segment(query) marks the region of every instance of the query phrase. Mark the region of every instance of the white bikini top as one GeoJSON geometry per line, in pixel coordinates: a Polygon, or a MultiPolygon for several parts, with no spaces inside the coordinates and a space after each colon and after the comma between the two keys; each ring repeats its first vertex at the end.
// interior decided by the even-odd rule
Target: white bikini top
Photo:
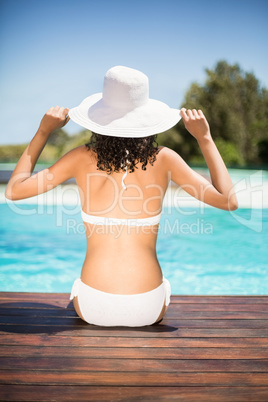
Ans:
{"type": "Polygon", "coordinates": [[[81,210],[81,214],[83,221],[89,223],[97,225],[117,225],[138,226],[150,226],[158,224],[160,222],[161,214],[161,213],[157,215],[147,218],[122,219],[120,218],[104,217],[100,216],[90,215],[81,210]]]}

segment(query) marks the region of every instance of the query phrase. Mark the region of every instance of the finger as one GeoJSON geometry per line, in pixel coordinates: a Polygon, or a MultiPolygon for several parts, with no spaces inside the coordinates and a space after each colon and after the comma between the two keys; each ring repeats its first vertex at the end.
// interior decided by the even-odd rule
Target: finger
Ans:
{"type": "Polygon", "coordinates": [[[194,116],[192,110],[188,109],[187,111],[187,115],[188,115],[190,119],[194,119],[194,116]]]}
{"type": "Polygon", "coordinates": [[[180,111],[180,113],[181,117],[185,120],[187,120],[188,117],[186,113],[186,109],[184,108],[183,107],[180,111]]]}
{"type": "Polygon", "coordinates": [[[64,111],[64,107],[60,107],[58,111],[59,116],[65,118],[66,117],[66,113],[64,111]]]}
{"type": "Polygon", "coordinates": [[[193,109],[192,111],[193,115],[195,118],[199,118],[199,115],[196,109],[193,109]]]}
{"type": "Polygon", "coordinates": [[[204,115],[202,111],[202,109],[201,111],[199,108],[198,113],[200,117],[204,117],[204,115]]]}

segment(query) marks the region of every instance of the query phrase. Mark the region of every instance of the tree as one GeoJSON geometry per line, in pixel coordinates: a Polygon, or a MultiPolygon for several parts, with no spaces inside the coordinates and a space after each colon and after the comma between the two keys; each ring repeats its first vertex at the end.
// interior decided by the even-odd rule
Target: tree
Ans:
{"type": "Polygon", "coordinates": [[[60,129],[56,129],[49,137],[47,143],[56,146],[63,146],[68,141],[69,137],[65,130],[61,128],[60,129]]]}
{"type": "Polygon", "coordinates": [[[47,144],[50,146],[54,147],[55,153],[56,158],[59,158],[62,154],[62,152],[67,143],[69,142],[70,138],[64,129],[60,128],[61,129],[56,129],[50,136],[48,139],[47,144]]]}
{"type": "MultiPolygon", "coordinates": [[[[267,147],[268,135],[268,92],[265,88],[261,88],[260,84],[253,73],[244,72],[238,64],[233,65],[229,65],[224,61],[219,61],[216,66],[215,70],[206,69],[207,78],[203,86],[193,83],[186,94],[182,107],[201,109],[203,110],[210,124],[212,135],[219,150],[226,164],[237,165],[259,164],[268,163],[266,151],[267,147]]],[[[198,161],[202,157],[197,144],[193,150],[192,158],[198,161]]],[[[188,141],[189,136],[183,128],[179,128],[179,134],[188,141]]]]}

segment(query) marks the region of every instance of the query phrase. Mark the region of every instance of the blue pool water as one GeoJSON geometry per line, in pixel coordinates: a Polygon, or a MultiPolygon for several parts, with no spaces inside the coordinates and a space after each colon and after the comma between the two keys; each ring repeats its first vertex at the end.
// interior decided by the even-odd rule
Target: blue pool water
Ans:
{"type": "MultiPolygon", "coordinates": [[[[268,209],[251,210],[245,209],[229,212],[213,208],[185,208],[181,211],[174,208],[165,208],[161,219],[157,247],[158,257],[165,277],[169,279],[172,289],[172,294],[211,295],[268,295],[268,260],[267,256],[268,224],[268,209]]],[[[86,242],[80,212],[60,206],[18,205],[15,211],[8,205],[0,204],[1,221],[0,238],[1,255],[0,260],[0,291],[63,292],[69,292],[75,278],[79,277],[86,250],[86,242]]]]}

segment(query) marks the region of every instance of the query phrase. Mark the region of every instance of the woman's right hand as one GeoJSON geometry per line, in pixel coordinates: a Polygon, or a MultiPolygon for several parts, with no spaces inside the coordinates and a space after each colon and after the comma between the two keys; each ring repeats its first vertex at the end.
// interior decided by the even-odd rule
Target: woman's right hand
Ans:
{"type": "Polygon", "coordinates": [[[200,110],[193,109],[193,110],[182,108],[180,112],[186,129],[192,136],[196,138],[197,141],[201,141],[204,139],[211,139],[210,127],[202,111],[200,110]]]}
{"type": "Polygon", "coordinates": [[[55,130],[64,127],[68,122],[70,119],[68,115],[69,109],[67,108],[57,106],[55,107],[51,107],[46,113],[43,117],[40,123],[39,130],[41,132],[46,133],[44,134],[49,135],[55,130]]]}

